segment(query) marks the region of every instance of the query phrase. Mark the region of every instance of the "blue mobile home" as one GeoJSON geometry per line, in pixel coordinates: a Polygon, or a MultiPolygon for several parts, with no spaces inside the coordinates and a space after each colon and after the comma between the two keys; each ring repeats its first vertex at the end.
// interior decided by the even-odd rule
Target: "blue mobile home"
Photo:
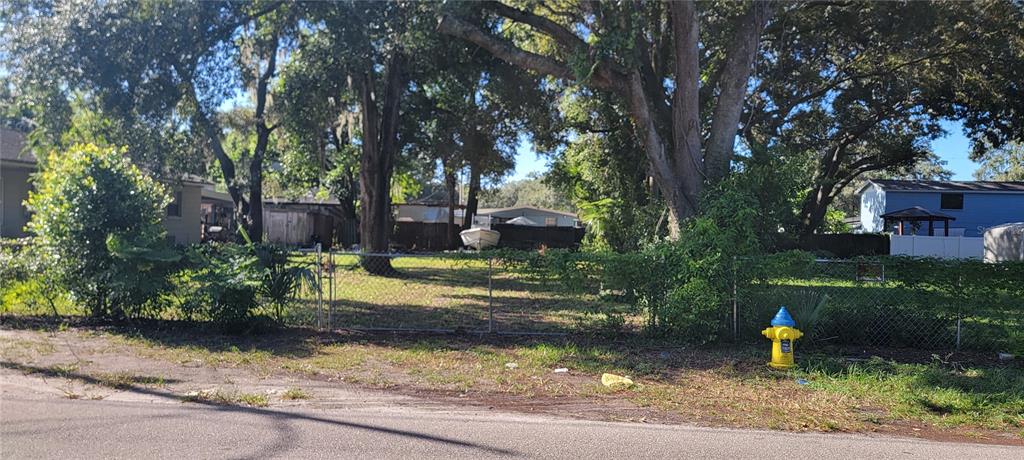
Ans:
{"type": "MultiPolygon", "coordinates": [[[[887,227],[881,215],[916,207],[954,218],[950,225],[949,236],[981,237],[987,228],[1006,223],[1024,221],[1024,182],[943,181],[869,180],[859,191],[861,202],[860,218],[863,231],[868,233],[885,232],[895,232],[897,224],[890,222],[887,227]]],[[[915,231],[920,235],[927,235],[927,228],[915,231]]]]}

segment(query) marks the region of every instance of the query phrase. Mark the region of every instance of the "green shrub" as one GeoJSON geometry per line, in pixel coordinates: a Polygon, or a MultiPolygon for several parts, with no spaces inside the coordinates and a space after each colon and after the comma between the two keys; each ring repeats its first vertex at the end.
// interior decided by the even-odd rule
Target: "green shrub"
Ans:
{"type": "Polygon", "coordinates": [[[187,266],[174,277],[178,310],[189,320],[207,320],[231,326],[238,326],[258,316],[258,308],[264,307],[273,312],[278,321],[282,321],[286,309],[303,282],[316,288],[314,275],[308,267],[291,263],[287,249],[272,244],[254,244],[250,242],[243,245],[228,243],[212,243],[194,246],[187,250],[187,266]]]}
{"type": "Polygon", "coordinates": [[[238,324],[247,321],[257,306],[256,300],[261,280],[256,259],[248,247],[230,243],[211,243],[189,247],[186,253],[187,267],[175,276],[176,296],[179,300],[179,308],[188,320],[208,320],[224,324],[238,324]]]}
{"type": "Polygon", "coordinates": [[[119,152],[90,145],[75,145],[66,152],[51,154],[36,182],[36,191],[30,193],[28,204],[34,212],[29,225],[48,270],[61,285],[95,317],[130,317],[157,314],[161,307],[159,299],[168,286],[167,277],[179,255],[166,246],[164,229],[160,221],[169,198],[161,185],[144,174],[119,152]]]}
{"type": "Polygon", "coordinates": [[[724,187],[710,192],[703,205],[704,216],[686,221],[677,241],[662,241],[648,244],[638,251],[624,253],[602,252],[581,253],[562,250],[548,250],[541,253],[494,251],[487,254],[500,260],[504,265],[520,273],[551,282],[569,295],[598,295],[607,302],[628,305],[634,313],[643,315],[648,333],[673,340],[694,343],[716,341],[727,323],[727,301],[731,298],[733,262],[736,256],[759,252],[762,243],[755,231],[748,223],[757,219],[756,200],[745,189],[724,187]]]}
{"type": "Polygon", "coordinates": [[[6,287],[11,283],[27,280],[33,271],[31,264],[31,259],[26,252],[27,244],[19,240],[14,240],[2,239],[0,242],[0,288],[6,287]]]}
{"type": "Polygon", "coordinates": [[[259,276],[260,280],[259,290],[263,303],[272,309],[278,321],[282,321],[284,311],[295,296],[301,285],[305,283],[315,289],[317,288],[314,274],[308,267],[290,264],[288,250],[279,246],[269,244],[251,245],[258,262],[257,269],[261,272],[259,276]]]}

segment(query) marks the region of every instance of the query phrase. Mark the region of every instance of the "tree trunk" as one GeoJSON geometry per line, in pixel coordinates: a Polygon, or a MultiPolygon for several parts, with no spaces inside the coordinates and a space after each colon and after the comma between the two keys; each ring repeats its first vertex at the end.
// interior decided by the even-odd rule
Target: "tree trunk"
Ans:
{"type": "Polygon", "coordinates": [[[479,199],[479,194],[481,186],[481,172],[478,164],[470,164],[470,179],[467,194],[466,207],[464,213],[463,229],[468,229],[472,227],[473,221],[478,211],[479,199]]]}
{"type": "Polygon", "coordinates": [[[254,242],[259,242],[263,240],[263,197],[262,192],[263,164],[269,139],[270,131],[264,124],[257,124],[257,142],[252,159],[249,166],[250,177],[249,196],[249,204],[247,224],[249,237],[254,242]]]}
{"type": "Polygon", "coordinates": [[[260,242],[264,239],[263,228],[263,197],[262,193],[263,165],[269,142],[269,138],[274,128],[267,125],[266,118],[267,101],[270,81],[276,72],[278,38],[276,34],[272,41],[273,45],[269,50],[266,67],[258,76],[256,88],[256,105],[254,113],[254,122],[256,130],[257,140],[249,168],[250,172],[250,194],[247,224],[250,238],[253,242],[260,242]]]}
{"type": "Polygon", "coordinates": [[[235,165],[232,159],[227,155],[220,138],[221,134],[219,126],[199,107],[193,115],[193,120],[203,133],[207,146],[211,150],[219,165],[224,181],[233,204],[234,221],[236,225],[242,225],[249,211],[249,205],[237,183],[235,165]]]}
{"type": "Polygon", "coordinates": [[[705,162],[708,182],[715,185],[728,174],[734,154],[734,149],[739,123],[756,53],[760,40],[760,36],[772,14],[770,2],[754,2],[751,8],[740,18],[719,79],[719,93],[714,110],[709,138],[706,147],[705,162]]]}
{"type": "MultiPolygon", "coordinates": [[[[363,135],[360,176],[360,192],[361,208],[360,231],[361,251],[368,253],[384,253],[389,251],[389,238],[391,230],[390,187],[394,158],[397,148],[397,130],[399,111],[399,100],[405,84],[403,73],[403,57],[396,52],[386,65],[387,78],[381,110],[378,110],[378,97],[375,90],[374,68],[367,69],[360,82],[363,135]]],[[[360,262],[364,269],[373,274],[387,275],[395,273],[387,257],[363,257],[360,262]]]]}
{"type": "MultiPolygon", "coordinates": [[[[686,152],[676,152],[672,154],[682,156],[675,161],[671,159],[666,145],[651,114],[650,108],[641,84],[641,78],[638,72],[633,72],[628,97],[630,112],[642,141],[655,181],[668,206],[670,239],[679,239],[682,221],[687,218],[696,214],[698,198],[703,186],[698,160],[686,152]]],[[[687,146],[678,146],[685,151],[687,146]]],[[[699,146],[696,155],[700,153],[699,146]]]]}
{"type": "MultiPolygon", "coordinates": [[[[667,102],[654,96],[664,94],[664,76],[642,75],[643,68],[626,69],[610,58],[596,61],[585,84],[593,88],[613,92],[625,100],[638,137],[641,141],[655,181],[668,206],[671,239],[678,239],[683,220],[697,213],[699,196],[705,185],[705,153],[702,147],[699,83],[701,76],[697,4],[689,2],[674,2],[670,4],[675,85],[670,110],[666,110],[667,102]]],[[[716,168],[714,179],[719,180],[732,158],[733,147],[752,62],[763,29],[771,12],[771,5],[758,3],[737,21],[735,35],[729,49],[710,130],[713,149],[708,153],[716,168]]],[[[497,57],[522,68],[569,81],[578,81],[569,64],[548,56],[525,50],[470,23],[450,15],[443,15],[437,27],[441,33],[462,38],[481,47],[497,57]]],[[[549,37],[570,55],[599,54],[571,30],[549,19],[499,3],[489,3],[484,7],[514,22],[522,23],[549,37]]],[[[642,34],[637,34],[637,40],[645,40],[642,34]]]]}
{"type": "Polygon", "coordinates": [[[458,228],[455,225],[455,212],[457,208],[458,201],[457,186],[457,179],[455,171],[447,166],[445,166],[445,183],[447,194],[448,208],[448,212],[446,224],[446,249],[457,249],[458,228]]]}
{"type": "Polygon", "coordinates": [[[831,184],[819,184],[812,189],[805,201],[800,213],[800,221],[801,227],[798,233],[798,239],[803,240],[813,235],[823,222],[829,206],[833,199],[833,189],[831,184]]]}

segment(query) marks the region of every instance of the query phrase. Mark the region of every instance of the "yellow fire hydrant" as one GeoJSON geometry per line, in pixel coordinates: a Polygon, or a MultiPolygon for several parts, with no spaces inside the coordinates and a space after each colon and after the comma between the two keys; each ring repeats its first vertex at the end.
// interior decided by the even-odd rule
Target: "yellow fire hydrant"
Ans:
{"type": "Polygon", "coordinates": [[[796,323],[784,305],[782,306],[771,322],[771,326],[762,331],[763,335],[772,341],[772,354],[770,366],[777,369],[789,369],[794,367],[794,341],[802,337],[803,333],[796,328],[796,323]]]}

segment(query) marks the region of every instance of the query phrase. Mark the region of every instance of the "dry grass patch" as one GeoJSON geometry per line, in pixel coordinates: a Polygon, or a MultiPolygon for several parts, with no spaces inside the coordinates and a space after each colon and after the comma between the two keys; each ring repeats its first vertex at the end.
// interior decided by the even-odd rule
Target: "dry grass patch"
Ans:
{"type": "Polygon", "coordinates": [[[294,387],[295,388],[290,388],[283,392],[281,396],[281,400],[306,400],[312,398],[311,394],[305,391],[300,388],[294,387]]]}

